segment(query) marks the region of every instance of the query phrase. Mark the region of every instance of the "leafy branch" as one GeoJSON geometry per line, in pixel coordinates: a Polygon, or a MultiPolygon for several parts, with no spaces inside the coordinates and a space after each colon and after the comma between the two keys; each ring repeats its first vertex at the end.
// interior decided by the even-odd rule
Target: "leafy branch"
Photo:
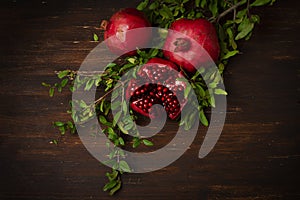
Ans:
{"type": "MultiPolygon", "coordinates": [[[[153,146],[152,141],[140,138],[134,122],[137,118],[124,100],[124,88],[126,87],[127,81],[122,82],[118,84],[118,82],[123,75],[131,69],[135,69],[131,75],[134,79],[138,67],[147,62],[150,58],[163,56],[161,50],[155,49],[146,49],[144,50],[138,50],[136,56],[129,56],[125,58],[122,63],[111,63],[107,65],[104,72],[89,74],[82,74],[78,75],[77,72],[67,69],[56,73],[57,77],[60,81],[52,85],[44,82],[41,84],[48,88],[50,98],[54,95],[55,91],[62,92],[64,87],[69,86],[69,90],[73,92],[77,89],[81,88],[85,91],[89,91],[93,86],[98,87],[102,87],[104,94],[89,105],[83,101],[76,101],[70,102],[70,108],[67,112],[71,115],[73,122],[70,121],[64,122],[57,121],[52,124],[59,129],[61,136],[67,132],[76,133],[74,122],[87,122],[95,110],[100,123],[104,127],[103,132],[114,145],[110,150],[107,161],[113,166],[111,172],[106,173],[109,182],[102,189],[112,195],[122,187],[121,174],[131,171],[130,167],[127,162],[123,159],[126,155],[122,149],[115,147],[124,147],[129,144],[135,149],[141,144],[148,146],[153,146]],[[78,106],[83,112],[79,113],[70,111],[73,106],[78,106]],[[118,111],[112,120],[111,114],[120,106],[122,111],[118,111]],[[129,132],[135,135],[130,141],[126,136],[129,132]],[[76,81],[76,89],[73,83],[76,81]],[[116,100],[119,95],[121,99],[116,100]]],[[[218,34],[221,51],[219,60],[216,64],[221,74],[222,74],[231,58],[239,54],[238,45],[238,41],[242,39],[247,40],[251,38],[254,27],[260,20],[259,16],[249,12],[254,7],[274,4],[275,0],[226,0],[222,1],[214,0],[143,0],[136,7],[145,13],[153,26],[164,28],[169,28],[170,24],[176,20],[182,18],[194,19],[199,18],[205,18],[211,21],[215,25],[218,34]],[[233,17],[228,17],[231,13],[233,17]]],[[[208,126],[209,123],[205,113],[205,109],[211,107],[215,107],[215,95],[227,95],[227,92],[218,86],[222,83],[222,78],[215,72],[204,69],[200,70],[206,70],[202,78],[200,71],[187,80],[191,86],[186,88],[184,92],[184,97],[189,97],[191,91],[195,92],[199,103],[194,110],[198,112],[200,121],[203,125],[208,126]]],[[[193,121],[195,112],[182,117],[179,125],[188,131],[193,125],[193,121]]],[[[94,33],[93,38],[94,41],[99,41],[98,35],[94,33]]]]}

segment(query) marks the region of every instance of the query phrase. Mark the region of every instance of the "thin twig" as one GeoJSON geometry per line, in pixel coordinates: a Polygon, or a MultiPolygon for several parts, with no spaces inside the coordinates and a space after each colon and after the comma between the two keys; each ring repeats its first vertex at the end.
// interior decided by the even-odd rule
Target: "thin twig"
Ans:
{"type": "Polygon", "coordinates": [[[233,15],[233,19],[235,22],[236,18],[236,9],[234,9],[233,13],[234,11],[233,15]]]}
{"type": "Polygon", "coordinates": [[[242,2],[238,2],[238,3],[229,8],[220,14],[217,18],[213,18],[209,19],[212,23],[217,22],[223,17],[227,15],[227,14],[231,12],[241,5],[242,5],[242,2]]]}
{"type": "Polygon", "coordinates": [[[110,94],[116,89],[122,86],[124,86],[125,83],[129,81],[130,80],[126,80],[126,81],[120,83],[122,84],[117,85],[113,88],[107,92],[102,96],[96,100],[94,102],[95,106],[96,105],[100,102],[110,94]]]}
{"type": "Polygon", "coordinates": [[[250,0],[247,0],[247,15],[249,19],[251,17],[250,10],[250,0]]]}

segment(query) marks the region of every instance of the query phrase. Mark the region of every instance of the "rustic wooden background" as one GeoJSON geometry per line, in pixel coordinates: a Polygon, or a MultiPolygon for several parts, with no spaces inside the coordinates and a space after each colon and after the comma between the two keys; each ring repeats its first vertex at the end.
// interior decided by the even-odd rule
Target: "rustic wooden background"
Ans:
{"type": "Polygon", "coordinates": [[[272,7],[254,10],[262,17],[261,23],[255,30],[251,41],[239,43],[243,54],[232,59],[226,71],[225,82],[228,93],[228,112],[225,126],[221,137],[213,151],[203,159],[198,159],[197,155],[202,140],[201,136],[197,136],[191,148],[178,160],[162,170],[145,174],[130,174],[123,176],[124,188],[113,198],[100,190],[106,180],[104,173],[110,169],[101,164],[88,153],[77,135],[67,135],[61,138],[57,132],[51,125],[52,121],[69,119],[65,112],[71,94],[67,91],[51,99],[41,82],[55,83],[57,80],[52,72],[69,68],[77,70],[86,55],[98,44],[92,41],[93,34],[101,19],[108,18],[117,8],[135,6],[138,1],[125,0],[121,1],[86,1],[72,0],[60,1],[56,0],[48,1],[35,0],[27,1],[14,1],[1,1],[0,14],[0,56],[1,60],[0,73],[1,90],[0,119],[1,124],[0,141],[0,199],[81,199],[160,199],[300,199],[300,157],[299,146],[300,142],[299,129],[299,34],[300,28],[299,1],[287,0],[280,0],[272,7]],[[50,144],[51,139],[59,139],[59,145],[50,144]]]}

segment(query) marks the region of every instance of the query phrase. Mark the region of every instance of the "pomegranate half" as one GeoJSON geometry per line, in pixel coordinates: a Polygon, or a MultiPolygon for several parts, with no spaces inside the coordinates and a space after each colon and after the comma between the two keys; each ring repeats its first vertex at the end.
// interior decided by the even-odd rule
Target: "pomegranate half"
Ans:
{"type": "Polygon", "coordinates": [[[141,67],[137,73],[137,78],[130,81],[127,88],[126,93],[126,98],[130,100],[130,105],[133,110],[145,116],[152,118],[159,117],[162,110],[157,107],[154,107],[158,109],[149,111],[154,104],[158,104],[162,105],[166,112],[168,117],[173,120],[177,119],[180,115],[182,107],[183,108],[187,101],[184,97],[183,93],[186,86],[186,83],[177,79],[177,78],[181,78],[184,76],[178,71],[178,67],[173,63],[167,60],[159,58],[151,58],[146,64],[141,67]]]}

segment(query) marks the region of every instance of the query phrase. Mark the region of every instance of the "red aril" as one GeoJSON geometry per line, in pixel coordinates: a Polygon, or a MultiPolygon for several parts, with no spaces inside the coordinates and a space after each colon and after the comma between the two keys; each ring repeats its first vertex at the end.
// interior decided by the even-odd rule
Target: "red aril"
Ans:
{"type": "Polygon", "coordinates": [[[146,18],[142,12],[134,8],[125,8],[117,12],[110,18],[109,22],[103,20],[101,24],[101,29],[105,30],[104,34],[104,38],[107,46],[110,50],[112,52],[119,55],[124,55],[122,54],[130,55],[134,55],[136,51],[134,50],[139,47],[142,47],[148,43],[151,37],[151,29],[142,29],[142,28],[151,26],[150,22],[146,18]],[[135,31],[129,31],[133,29],[138,29],[135,31]],[[111,38],[108,40],[106,39],[111,38]]]}
{"type": "Polygon", "coordinates": [[[177,64],[182,67],[185,71],[190,72],[195,72],[195,68],[207,65],[214,61],[217,61],[219,56],[220,50],[218,39],[215,28],[210,22],[204,19],[197,19],[193,20],[189,19],[179,19],[171,24],[170,29],[175,31],[169,31],[164,46],[164,56],[173,62],[177,64]]]}
{"type": "Polygon", "coordinates": [[[179,77],[183,77],[183,75],[178,72],[178,67],[173,63],[169,61],[159,58],[152,58],[144,65],[140,69],[137,73],[137,78],[130,81],[127,88],[126,93],[126,98],[130,100],[130,105],[133,110],[145,116],[152,118],[160,116],[160,109],[149,111],[154,104],[158,104],[162,105],[170,119],[176,119],[180,116],[181,110],[186,103],[187,100],[184,97],[183,92],[186,86],[186,83],[176,79],[179,77]]]}

